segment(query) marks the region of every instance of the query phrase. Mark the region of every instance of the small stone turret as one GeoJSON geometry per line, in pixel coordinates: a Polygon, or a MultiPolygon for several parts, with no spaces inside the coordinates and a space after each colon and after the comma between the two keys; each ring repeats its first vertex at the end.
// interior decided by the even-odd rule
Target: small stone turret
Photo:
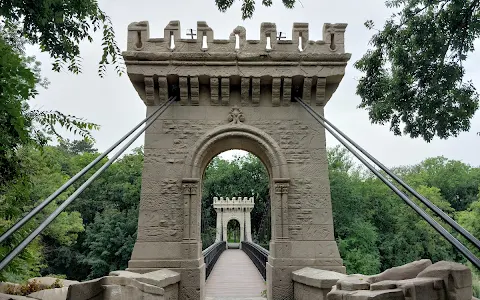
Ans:
{"type": "Polygon", "coordinates": [[[226,241],[227,237],[227,225],[229,221],[233,219],[238,221],[240,225],[240,239],[241,241],[245,240],[252,243],[251,226],[251,212],[254,206],[254,198],[243,197],[222,198],[214,197],[213,202],[213,206],[217,214],[216,233],[216,242],[222,241],[226,241]]]}

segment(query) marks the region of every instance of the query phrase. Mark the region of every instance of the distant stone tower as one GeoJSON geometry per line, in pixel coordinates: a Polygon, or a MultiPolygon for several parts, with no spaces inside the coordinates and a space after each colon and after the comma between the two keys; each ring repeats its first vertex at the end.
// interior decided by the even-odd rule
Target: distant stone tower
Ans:
{"type": "Polygon", "coordinates": [[[254,197],[247,198],[249,197],[240,198],[242,197],[225,198],[221,197],[214,197],[213,202],[213,206],[217,214],[216,225],[216,242],[223,241],[227,241],[227,226],[230,220],[237,220],[240,225],[240,241],[244,241],[252,242],[251,227],[251,212],[254,206],[254,197]]]}
{"type": "Polygon", "coordinates": [[[324,24],[322,41],[309,40],[308,23],[293,23],[292,40],[277,40],[276,24],[261,23],[260,40],[247,40],[245,28],[237,26],[227,40],[214,39],[213,30],[204,22],[197,22],[197,39],[181,39],[180,22],[172,20],[165,29],[163,38],[150,38],[148,22],[133,23],[128,26],[128,49],[123,54],[130,80],[147,107],[148,115],[171,96],[178,96],[178,102],[167,110],[145,133],[145,153],[137,239],[129,265],[130,270],[144,272],[166,267],[181,273],[180,299],[204,299],[205,266],[202,254],[200,229],[202,178],[206,167],[213,157],[228,149],[243,149],[259,157],[266,167],[270,177],[270,188],[272,236],[267,267],[268,299],[293,299],[292,271],[308,266],[345,272],[334,238],[325,136],[325,130],[293,99],[301,97],[321,114],[343,77],[350,55],[344,52],[344,35],[346,24],[324,24]]]}

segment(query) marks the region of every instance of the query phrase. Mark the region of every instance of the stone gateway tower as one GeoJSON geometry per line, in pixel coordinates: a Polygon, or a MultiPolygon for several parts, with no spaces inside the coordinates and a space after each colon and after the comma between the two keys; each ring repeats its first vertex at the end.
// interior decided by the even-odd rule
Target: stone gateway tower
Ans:
{"type": "Polygon", "coordinates": [[[259,157],[269,171],[272,233],[267,268],[267,294],[270,299],[293,299],[292,271],[308,266],[341,272],[345,272],[334,237],[324,129],[295,101],[295,97],[301,97],[320,114],[342,79],[350,54],[344,53],[344,35],[346,24],[324,24],[322,41],[310,41],[308,23],[293,23],[292,40],[277,40],[277,32],[275,23],[261,23],[260,40],[246,40],[246,30],[241,26],[234,29],[229,39],[214,39],[213,30],[204,22],[197,22],[197,39],[181,39],[180,21],[171,21],[165,29],[163,38],[150,38],[148,22],[131,23],[128,28],[128,48],[123,54],[130,80],[147,107],[147,116],[171,96],[178,95],[178,99],[145,133],[145,154],[137,239],[128,268],[136,272],[145,272],[167,267],[181,273],[180,299],[205,299],[205,269],[200,232],[202,179],[206,166],[217,154],[230,149],[246,150],[259,157]]]}
{"type": "Polygon", "coordinates": [[[222,198],[214,197],[213,202],[213,206],[217,214],[216,223],[216,238],[215,242],[228,241],[227,228],[228,224],[231,220],[235,220],[239,223],[240,229],[240,241],[244,241],[252,242],[251,227],[251,212],[254,206],[254,198],[243,197],[222,198]]]}

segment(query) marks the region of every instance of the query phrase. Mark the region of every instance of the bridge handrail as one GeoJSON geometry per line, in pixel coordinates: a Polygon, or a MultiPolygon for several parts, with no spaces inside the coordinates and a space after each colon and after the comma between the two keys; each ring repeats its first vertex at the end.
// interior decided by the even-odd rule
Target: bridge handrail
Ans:
{"type": "Polygon", "coordinates": [[[371,160],[375,164],[387,173],[392,178],[409,191],[415,196],[424,204],[435,212],[440,217],[449,224],[456,230],[467,238],[476,248],[480,250],[480,242],[472,235],[457,223],[450,218],[442,211],[396,176],[387,168],[357,144],[321,115],[314,110],[299,97],[295,97],[296,101],[321,125],[341,143],[371,171],[417,213],[422,218],[448,241],[472,263],[476,268],[480,269],[480,260],[466,247],[440,224],[428,214],[375,168],[343,139],[344,138],[351,144],[371,160]]]}
{"type": "Polygon", "coordinates": [[[266,279],[266,264],[268,260],[269,252],[269,251],[257,244],[246,241],[242,241],[241,244],[242,245],[241,249],[247,254],[263,277],[265,281],[266,279]]]}
{"type": "Polygon", "coordinates": [[[223,253],[224,250],[226,250],[226,241],[221,241],[213,244],[202,251],[202,253],[206,267],[206,277],[207,279],[213,269],[214,266],[217,261],[219,256],[223,253]]]}

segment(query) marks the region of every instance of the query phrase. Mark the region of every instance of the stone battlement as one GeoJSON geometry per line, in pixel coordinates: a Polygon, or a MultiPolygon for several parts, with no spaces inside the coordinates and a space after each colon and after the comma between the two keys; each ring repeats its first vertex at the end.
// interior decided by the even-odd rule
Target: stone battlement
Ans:
{"type": "Polygon", "coordinates": [[[252,197],[231,197],[233,198],[225,197],[227,198],[221,197],[215,197],[214,196],[213,201],[215,207],[215,204],[230,204],[247,204],[254,205],[254,198],[252,197]]]}
{"type": "Polygon", "coordinates": [[[260,27],[260,40],[247,40],[245,27],[238,26],[231,33],[229,39],[214,39],[213,30],[204,22],[197,22],[196,38],[190,39],[181,39],[180,21],[171,21],[165,28],[163,38],[150,38],[148,22],[143,21],[129,24],[127,50],[123,54],[129,77],[141,98],[149,106],[159,105],[175,95],[182,105],[196,105],[287,106],[299,96],[311,104],[321,106],[325,105],[338,86],[345,72],[345,67],[352,54],[345,53],[344,38],[346,24],[324,24],[323,29],[323,40],[315,41],[309,39],[309,23],[294,23],[292,31],[292,40],[277,40],[278,33],[275,23],[262,23],[260,27]]]}
{"type": "MultiPolygon", "coordinates": [[[[165,55],[165,53],[186,53],[191,54],[197,52],[210,54],[197,56],[207,59],[213,59],[220,53],[254,53],[263,52],[272,54],[276,52],[285,53],[324,54],[341,54],[345,52],[344,41],[344,35],[347,24],[342,23],[336,24],[325,23],[322,30],[324,40],[309,40],[309,23],[294,23],[292,30],[292,40],[283,39],[277,40],[278,34],[275,23],[262,23],[260,27],[260,40],[247,40],[245,27],[237,26],[230,35],[229,39],[215,39],[213,30],[203,21],[197,22],[196,38],[181,38],[181,30],[180,21],[172,21],[164,28],[164,38],[151,38],[149,32],[149,23],[145,21],[131,23],[128,27],[128,40],[127,51],[164,52],[163,55],[151,56],[142,56],[146,59],[151,58],[172,57],[172,55],[165,55]],[[216,53],[213,58],[210,53],[216,53]]],[[[236,59],[248,60],[249,56],[240,55],[236,59]]],[[[222,59],[228,59],[229,55],[222,55],[222,59]]],[[[184,59],[191,59],[195,57],[185,56],[184,59]]],[[[131,52],[130,56],[136,56],[131,52]]],[[[231,54],[230,58],[235,57],[231,54]]]]}

